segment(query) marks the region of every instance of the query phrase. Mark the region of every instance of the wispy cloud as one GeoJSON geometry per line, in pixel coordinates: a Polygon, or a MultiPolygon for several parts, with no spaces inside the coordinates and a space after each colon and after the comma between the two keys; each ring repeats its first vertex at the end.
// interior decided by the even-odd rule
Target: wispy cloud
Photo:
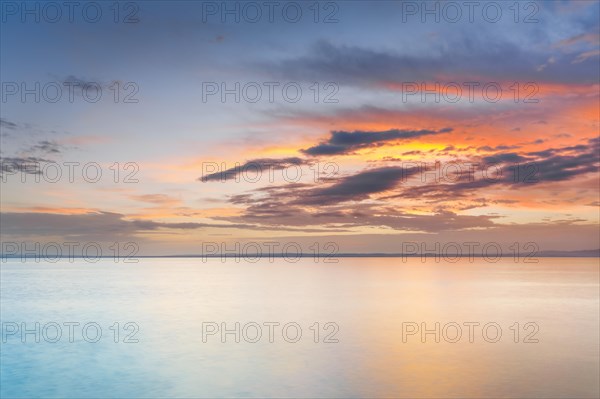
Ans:
{"type": "Polygon", "coordinates": [[[333,131],[329,139],[315,146],[301,150],[305,154],[313,156],[328,155],[339,155],[348,154],[360,149],[375,147],[379,146],[387,142],[394,142],[402,140],[416,139],[423,136],[440,134],[453,132],[453,128],[445,128],[438,130],[405,130],[395,129],[377,132],[359,131],[348,132],[344,131],[333,131]]]}

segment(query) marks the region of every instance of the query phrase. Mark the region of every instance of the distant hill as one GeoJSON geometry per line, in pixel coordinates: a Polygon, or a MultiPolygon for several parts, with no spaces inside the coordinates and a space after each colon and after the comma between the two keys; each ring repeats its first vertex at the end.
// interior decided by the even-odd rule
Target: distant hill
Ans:
{"type": "Polygon", "coordinates": [[[537,256],[542,257],[600,257],[600,249],[593,250],[589,250],[569,251],[540,251],[537,256]]]}

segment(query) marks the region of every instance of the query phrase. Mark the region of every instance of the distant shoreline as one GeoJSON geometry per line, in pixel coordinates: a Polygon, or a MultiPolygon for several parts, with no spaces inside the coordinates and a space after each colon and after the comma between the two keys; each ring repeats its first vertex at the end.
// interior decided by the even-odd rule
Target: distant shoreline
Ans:
{"type": "MultiPolygon", "coordinates": [[[[415,258],[426,257],[439,258],[443,257],[452,258],[460,257],[469,258],[486,258],[486,256],[473,254],[472,255],[443,253],[445,254],[427,253],[413,254],[391,253],[350,253],[328,254],[315,254],[311,253],[301,254],[287,253],[289,254],[208,254],[156,255],[120,256],[121,257],[109,256],[94,256],[94,258],[101,259],[110,259],[114,258],[127,259],[160,258],[230,258],[232,259],[241,258],[311,258],[318,257],[323,259],[346,258],[415,258]]],[[[510,254],[493,256],[493,258],[511,258],[517,256],[523,258],[600,258],[600,249],[595,250],[573,251],[542,251],[536,254],[527,253],[517,254],[510,254]]],[[[17,254],[5,255],[0,254],[1,260],[16,259],[36,259],[36,256],[27,256],[23,257],[17,254]]],[[[74,255],[70,256],[52,257],[52,259],[83,259],[87,257],[74,255]]]]}

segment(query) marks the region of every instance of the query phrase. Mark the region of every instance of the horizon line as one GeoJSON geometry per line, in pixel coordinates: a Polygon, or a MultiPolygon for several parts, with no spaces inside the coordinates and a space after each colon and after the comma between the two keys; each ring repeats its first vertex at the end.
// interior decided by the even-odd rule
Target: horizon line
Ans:
{"type": "Polygon", "coordinates": [[[492,256],[488,256],[481,254],[464,254],[448,253],[444,254],[432,252],[404,254],[402,253],[350,253],[328,254],[303,253],[275,254],[180,254],[154,255],[117,256],[111,255],[89,256],[76,255],[68,256],[45,256],[37,255],[29,256],[21,254],[0,254],[0,258],[4,261],[11,259],[83,259],[89,258],[100,259],[111,259],[164,258],[230,258],[234,259],[239,258],[316,258],[331,259],[340,257],[347,258],[366,258],[364,257],[383,258],[388,257],[395,258],[422,257],[481,258],[508,258],[512,257],[535,258],[560,258],[564,257],[579,258],[600,258],[600,249],[589,250],[561,251],[557,250],[541,251],[535,254],[529,253],[521,253],[501,254],[492,256]]]}

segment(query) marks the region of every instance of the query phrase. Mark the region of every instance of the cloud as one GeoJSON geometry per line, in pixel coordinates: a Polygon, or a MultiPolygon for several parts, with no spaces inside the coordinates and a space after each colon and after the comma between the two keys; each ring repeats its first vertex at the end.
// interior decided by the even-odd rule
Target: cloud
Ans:
{"type": "Polygon", "coordinates": [[[196,180],[204,182],[213,181],[224,181],[236,178],[239,174],[247,172],[249,173],[262,172],[266,169],[275,170],[285,169],[291,166],[298,165],[303,165],[307,163],[307,161],[297,157],[289,157],[291,158],[275,159],[265,158],[252,160],[248,161],[242,165],[237,165],[234,167],[226,170],[213,173],[201,177],[196,180]]]}
{"type": "Polygon", "coordinates": [[[15,129],[19,126],[18,125],[3,118],[0,118],[0,127],[10,129],[15,129]]]}
{"type": "Polygon", "coordinates": [[[134,223],[124,220],[122,214],[107,212],[100,212],[68,215],[49,213],[25,212],[21,213],[15,212],[2,212],[2,235],[29,236],[57,236],[67,238],[79,238],[96,239],[125,236],[133,234],[138,230],[134,223]]]}
{"type": "Polygon", "coordinates": [[[348,201],[360,201],[369,198],[370,195],[387,191],[394,188],[403,180],[414,174],[419,172],[421,168],[386,167],[364,171],[341,179],[333,185],[323,188],[318,188],[302,191],[302,194],[291,204],[318,206],[331,204],[335,204],[348,201]]]}
{"type": "MultiPolygon", "coordinates": [[[[215,219],[236,223],[258,223],[262,225],[283,226],[318,226],[326,230],[347,229],[371,227],[379,229],[384,228],[395,230],[427,232],[493,227],[493,221],[499,216],[487,215],[474,216],[470,215],[461,215],[448,211],[441,210],[423,214],[413,213],[391,208],[383,208],[374,204],[356,204],[351,207],[329,203],[322,204],[328,208],[315,207],[311,211],[305,207],[295,203],[281,201],[282,197],[269,197],[261,202],[255,200],[248,200],[248,207],[242,215],[223,217],[219,217],[215,219]]],[[[297,196],[302,197],[304,193],[297,196]]]]}
{"type": "Polygon", "coordinates": [[[500,154],[495,154],[491,156],[487,156],[482,158],[485,164],[515,163],[526,162],[531,159],[515,153],[498,153],[500,154]]]}
{"type": "MultiPolygon", "coordinates": [[[[593,31],[582,33],[560,41],[556,43],[553,47],[557,48],[568,53],[578,53],[575,59],[570,62],[573,64],[578,64],[600,55],[600,32],[597,26],[593,31]]],[[[597,63],[591,63],[597,65],[597,63]]]]}
{"type": "Polygon", "coordinates": [[[374,147],[379,146],[386,142],[411,139],[429,135],[433,135],[452,132],[453,128],[446,128],[438,130],[405,130],[393,129],[385,131],[374,132],[364,131],[355,131],[351,132],[343,131],[332,131],[331,136],[328,140],[310,148],[301,150],[301,152],[311,156],[330,155],[339,155],[351,153],[359,149],[374,147]]]}
{"type": "MultiPolygon", "coordinates": [[[[34,212],[2,212],[1,216],[2,220],[1,232],[3,236],[30,237],[59,237],[63,239],[81,239],[107,241],[118,239],[130,239],[141,236],[145,233],[161,230],[181,230],[236,229],[267,231],[277,230],[297,232],[327,232],[331,230],[321,228],[307,229],[303,228],[262,226],[254,224],[242,223],[210,223],[188,222],[160,222],[149,220],[128,220],[124,214],[109,212],[92,212],[73,214],[65,214],[34,212]]],[[[335,229],[336,233],[346,231],[341,229],[335,229]]]]}
{"type": "Polygon", "coordinates": [[[53,162],[44,158],[32,157],[0,157],[0,176],[12,175],[18,173],[37,175],[43,174],[42,169],[38,166],[41,163],[53,162]]]}
{"type": "Polygon", "coordinates": [[[515,145],[510,145],[512,146],[506,145],[499,145],[494,147],[488,146],[482,146],[477,148],[477,151],[486,151],[488,152],[502,150],[508,150],[521,148],[521,146],[515,145]]]}
{"type": "Polygon", "coordinates": [[[61,152],[62,146],[54,141],[42,140],[29,148],[28,152],[39,152],[51,154],[51,153],[55,154],[61,152]]]}
{"type": "Polygon", "coordinates": [[[113,83],[121,81],[115,80],[104,82],[97,80],[92,80],[80,77],[74,75],[70,75],[61,80],[63,85],[75,87],[74,93],[81,93],[82,89],[89,90],[108,89],[113,83]]]}
{"type": "Polygon", "coordinates": [[[92,99],[100,98],[103,94],[104,91],[108,92],[112,95],[111,91],[122,89],[124,81],[116,79],[106,81],[90,79],[70,74],[64,78],[60,77],[56,77],[60,82],[70,94],[70,95],[83,96],[85,92],[85,97],[92,99]]]}
{"type": "Polygon", "coordinates": [[[164,194],[145,194],[143,195],[132,195],[131,198],[137,201],[143,202],[160,205],[172,205],[176,204],[181,203],[181,199],[164,194]]]}
{"type": "Polygon", "coordinates": [[[590,45],[600,46],[600,33],[597,31],[593,32],[588,32],[580,34],[574,36],[560,41],[556,43],[555,47],[560,47],[571,46],[575,44],[583,43],[592,44],[590,45]]]}
{"type": "Polygon", "coordinates": [[[448,184],[428,184],[404,190],[399,194],[387,198],[410,198],[417,199],[432,198],[444,202],[451,198],[455,198],[474,193],[479,190],[494,186],[504,186],[514,188],[523,189],[530,185],[567,181],[577,177],[600,171],[600,138],[588,139],[587,144],[533,152],[521,155],[516,153],[499,153],[479,159],[469,160],[471,164],[497,165],[504,173],[495,176],[491,168],[488,176],[474,179],[472,175],[464,174],[460,175],[456,183],[448,184]],[[519,164],[520,173],[516,176],[513,168],[519,164]]]}
{"type": "Polygon", "coordinates": [[[574,59],[572,63],[574,64],[581,63],[591,58],[594,58],[600,56],[600,49],[595,49],[597,50],[592,50],[581,53],[574,59]]]}
{"type": "Polygon", "coordinates": [[[7,157],[6,156],[0,157],[0,175],[5,175],[19,173],[38,175],[43,175],[43,168],[39,165],[42,163],[54,163],[55,161],[45,158],[47,156],[55,155],[61,153],[65,147],[53,141],[42,140],[30,146],[26,150],[21,151],[19,155],[7,157]]]}
{"type": "Polygon", "coordinates": [[[396,84],[410,82],[439,82],[444,83],[477,81],[481,82],[526,81],[587,85],[597,83],[597,66],[592,63],[573,63],[570,58],[562,55],[552,58],[552,63],[548,64],[548,59],[554,55],[551,51],[540,48],[535,53],[528,49],[501,39],[503,38],[485,37],[461,37],[446,45],[437,47],[423,55],[369,49],[357,46],[338,45],[325,41],[319,41],[312,46],[307,53],[282,61],[263,64],[259,66],[278,78],[299,81],[331,81],[346,86],[368,86],[380,88],[396,84]]]}
{"type": "Polygon", "coordinates": [[[230,204],[247,207],[241,216],[217,218],[217,220],[240,221],[280,226],[289,225],[345,227],[368,226],[385,226],[395,229],[454,229],[492,226],[496,215],[477,218],[466,215],[459,215],[443,207],[455,203],[455,210],[464,210],[496,204],[512,204],[517,202],[514,198],[508,197],[487,199],[482,197],[481,191],[492,187],[515,189],[520,193],[532,185],[564,181],[591,173],[598,173],[598,155],[600,139],[593,138],[585,145],[579,145],[528,153],[502,152],[464,160],[465,164],[492,166],[496,165],[504,172],[498,175],[490,167],[487,174],[462,173],[433,183],[415,179],[420,173],[433,171],[431,165],[418,167],[411,163],[407,166],[390,166],[368,169],[348,176],[335,178],[316,184],[299,184],[265,187],[230,197],[230,204]],[[396,203],[392,199],[403,199],[424,205],[430,215],[397,210],[389,205],[396,203]],[[517,164],[521,164],[517,179],[512,168],[517,164]],[[431,203],[441,204],[440,209],[431,210],[431,203]],[[353,201],[351,208],[345,203],[353,201]]]}

